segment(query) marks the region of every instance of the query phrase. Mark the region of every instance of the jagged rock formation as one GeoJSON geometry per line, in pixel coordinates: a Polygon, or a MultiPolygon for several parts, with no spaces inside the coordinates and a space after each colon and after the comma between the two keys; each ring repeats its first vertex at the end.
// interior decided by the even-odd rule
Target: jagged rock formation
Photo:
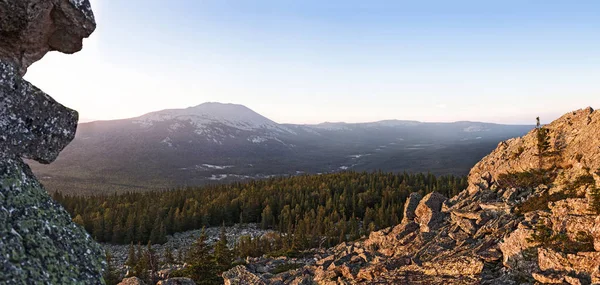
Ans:
{"type": "Polygon", "coordinates": [[[592,209],[593,193],[600,193],[597,188],[600,180],[600,112],[588,108],[566,114],[547,126],[549,147],[540,158],[538,154],[538,130],[533,130],[525,136],[501,142],[493,152],[481,160],[470,172],[468,188],[449,200],[434,192],[422,198],[416,193],[410,196],[405,206],[404,217],[400,225],[372,233],[365,240],[341,244],[331,249],[323,256],[315,256],[317,261],[300,269],[273,276],[262,274],[252,270],[253,264],[227,272],[223,275],[226,280],[236,280],[237,284],[484,284],[587,284],[600,283],[600,216],[592,209]],[[264,283],[242,282],[238,280],[260,280],[264,283]]]}
{"type": "Polygon", "coordinates": [[[74,137],[78,118],[77,112],[63,106],[22,78],[30,64],[42,58],[46,52],[54,50],[71,53],[81,50],[82,39],[90,35],[96,26],[88,0],[14,0],[0,2],[0,225],[0,284],[102,284],[103,251],[82,228],[73,223],[68,213],[59,205],[53,201],[21,158],[28,158],[43,163],[49,163],[55,160],[59,153],[74,137]]]}

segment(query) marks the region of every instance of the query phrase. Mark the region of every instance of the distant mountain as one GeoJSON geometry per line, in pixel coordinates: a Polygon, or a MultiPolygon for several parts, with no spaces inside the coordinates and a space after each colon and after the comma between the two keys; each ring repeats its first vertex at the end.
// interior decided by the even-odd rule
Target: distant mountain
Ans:
{"type": "Polygon", "coordinates": [[[476,122],[430,123],[394,120],[366,123],[325,123],[314,125],[278,124],[242,105],[214,103],[206,103],[190,108],[164,110],[129,119],[108,121],[99,121],[80,124],[75,139],[52,165],[29,163],[48,189],[89,194],[112,191],[161,189],[169,187],[265,178],[274,176],[307,173],[325,173],[346,170],[372,170],[417,172],[428,171],[438,174],[463,174],[502,140],[525,134],[532,126],[502,125],[476,122]]]}

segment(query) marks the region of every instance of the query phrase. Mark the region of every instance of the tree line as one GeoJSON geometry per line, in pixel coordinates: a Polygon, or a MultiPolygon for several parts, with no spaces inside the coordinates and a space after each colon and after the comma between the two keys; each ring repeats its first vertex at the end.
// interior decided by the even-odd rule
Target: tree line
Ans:
{"type": "MultiPolygon", "coordinates": [[[[207,226],[232,225],[238,223],[259,223],[264,229],[275,229],[281,233],[280,237],[271,239],[262,248],[270,246],[274,249],[299,249],[321,246],[331,246],[339,242],[355,239],[372,231],[397,224],[402,218],[404,203],[411,192],[419,192],[424,195],[435,190],[451,198],[467,186],[466,177],[447,175],[438,177],[429,173],[410,174],[406,173],[358,172],[351,171],[331,174],[295,176],[211,186],[178,188],[169,191],[88,196],[65,195],[60,192],[54,193],[54,198],[70,212],[75,222],[82,225],[97,241],[119,244],[153,244],[166,242],[166,236],[173,233],[197,229],[207,226]]],[[[266,241],[248,239],[240,241],[240,246],[254,251],[254,244],[266,241]]]]}

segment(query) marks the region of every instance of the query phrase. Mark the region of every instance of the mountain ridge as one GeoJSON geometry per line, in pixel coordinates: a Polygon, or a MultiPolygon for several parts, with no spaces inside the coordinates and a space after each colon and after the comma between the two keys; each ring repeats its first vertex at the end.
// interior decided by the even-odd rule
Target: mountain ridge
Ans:
{"type": "Polygon", "coordinates": [[[507,125],[473,122],[441,123],[427,123],[397,120],[355,124],[309,125],[279,124],[242,105],[216,103],[212,102],[182,109],[167,109],[128,119],[80,123],[73,143],[67,147],[55,163],[49,166],[31,165],[51,191],[69,189],[79,193],[123,191],[155,190],[181,186],[228,182],[302,173],[327,173],[346,170],[369,171],[374,170],[420,172],[431,171],[438,174],[465,174],[472,165],[500,141],[528,132],[532,126],[507,125]],[[467,151],[460,150],[467,145],[467,151]]]}

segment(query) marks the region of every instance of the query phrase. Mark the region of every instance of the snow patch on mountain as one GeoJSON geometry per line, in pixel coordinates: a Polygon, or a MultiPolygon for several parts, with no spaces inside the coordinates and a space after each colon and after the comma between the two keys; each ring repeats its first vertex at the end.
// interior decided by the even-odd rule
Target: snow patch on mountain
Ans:
{"type": "Polygon", "coordinates": [[[221,170],[231,168],[235,167],[232,165],[226,165],[222,166],[218,165],[204,164],[202,164],[202,166],[210,169],[214,169],[221,170]]]}
{"type": "Polygon", "coordinates": [[[173,147],[172,141],[170,137],[167,137],[161,141],[161,144],[165,144],[169,147],[173,147]]]}
{"type": "MultiPolygon", "coordinates": [[[[264,130],[278,133],[295,134],[293,131],[272,121],[244,106],[235,104],[209,103],[205,103],[200,105],[183,109],[172,109],[155,112],[150,113],[137,118],[134,122],[143,126],[152,126],[154,123],[159,122],[172,120],[185,121],[189,120],[192,124],[196,126],[199,134],[205,133],[207,126],[216,127],[215,125],[222,125],[246,131],[264,130]]],[[[216,131],[224,131],[220,129],[216,131]]]]}
{"type": "Polygon", "coordinates": [[[489,131],[489,129],[482,125],[472,125],[463,129],[463,131],[469,133],[476,132],[480,132],[489,131]]]}

